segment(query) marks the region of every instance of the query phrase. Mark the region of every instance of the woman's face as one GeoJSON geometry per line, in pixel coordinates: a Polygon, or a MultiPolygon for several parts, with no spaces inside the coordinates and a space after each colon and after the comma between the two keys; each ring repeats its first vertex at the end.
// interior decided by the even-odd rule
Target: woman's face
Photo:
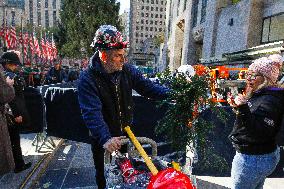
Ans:
{"type": "Polygon", "coordinates": [[[257,73],[252,71],[248,71],[246,75],[246,79],[247,87],[252,91],[256,91],[259,85],[263,84],[264,80],[264,76],[261,75],[257,73]]]}

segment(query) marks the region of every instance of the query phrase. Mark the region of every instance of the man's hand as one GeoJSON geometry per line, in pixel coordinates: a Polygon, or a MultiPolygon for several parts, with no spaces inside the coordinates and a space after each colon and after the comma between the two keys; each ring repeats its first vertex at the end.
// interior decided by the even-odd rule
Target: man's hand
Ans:
{"type": "Polygon", "coordinates": [[[15,122],[18,123],[22,123],[23,120],[21,119],[23,119],[22,116],[19,116],[15,118],[15,122]]]}
{"type": "Polygon", "coordinates": [[[121,139],[125,139],[127,137],[123,136],[119,136],[121,137],[113,137],[106,142],[103,146],[103,148],[107,150],[108,152],[112,153],[112,152],[120,149],[121,147],[121,139]]]}
{"type": "Polygon", "coordinates": [[[6,77],[6,81],[9,86],[13,86],[14,84],[14,79],[9,78],[11,77],[6,77]]]}

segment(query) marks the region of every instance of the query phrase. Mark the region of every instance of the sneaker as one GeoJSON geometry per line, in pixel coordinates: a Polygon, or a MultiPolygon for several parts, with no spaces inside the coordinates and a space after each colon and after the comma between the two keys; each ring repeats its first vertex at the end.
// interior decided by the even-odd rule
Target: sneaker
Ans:
{"type": "Polygon", "coordinates": [[[32,164],[31,162],[25,164],[21,167],[17,168],[15,168],[14,173],[18,173],[30,168],[32,164]]]}

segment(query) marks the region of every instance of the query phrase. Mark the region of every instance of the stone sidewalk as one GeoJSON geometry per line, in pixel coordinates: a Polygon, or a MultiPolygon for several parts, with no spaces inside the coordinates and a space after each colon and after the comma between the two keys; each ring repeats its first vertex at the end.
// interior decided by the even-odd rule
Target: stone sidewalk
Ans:
{"type": "MultiPolygon", "coordinates": [[[[36,152],[36,146],[32,145],[32,143],[36,135],[37,134],[22,134],[21,137],[21,144],[23,156],[26,163],[28,162],[32,162],[32,167],[26,170],[16,174],[12,172],[4,175],[0,176],[0,189],[21,189],[26,188],[29,181],[37,172],[41,167],[42,164],[49,158],[56,148],[60,142],[60,139],[53,138],[54,144],[55,142],[55,147],[54,149],[50,148],[45,148],[48,146],[43,146],[41,150],[41,152],[36,152]]],[[[39,141],[39,145],[41,145],[43,141],[39,141]]]]}

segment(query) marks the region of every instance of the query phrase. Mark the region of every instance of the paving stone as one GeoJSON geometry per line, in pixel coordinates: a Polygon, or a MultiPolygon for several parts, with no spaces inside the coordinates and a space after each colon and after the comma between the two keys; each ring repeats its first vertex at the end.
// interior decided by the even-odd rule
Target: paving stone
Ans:
{"type": "Polygon", "coordinates": [[[68,188],[85,187],[92,187],[96,185],[95,178],[95,169],[94,167],[91,167],[87,168],[72,168],[69,170],[65,180],[62,188],[68,188]]]}

